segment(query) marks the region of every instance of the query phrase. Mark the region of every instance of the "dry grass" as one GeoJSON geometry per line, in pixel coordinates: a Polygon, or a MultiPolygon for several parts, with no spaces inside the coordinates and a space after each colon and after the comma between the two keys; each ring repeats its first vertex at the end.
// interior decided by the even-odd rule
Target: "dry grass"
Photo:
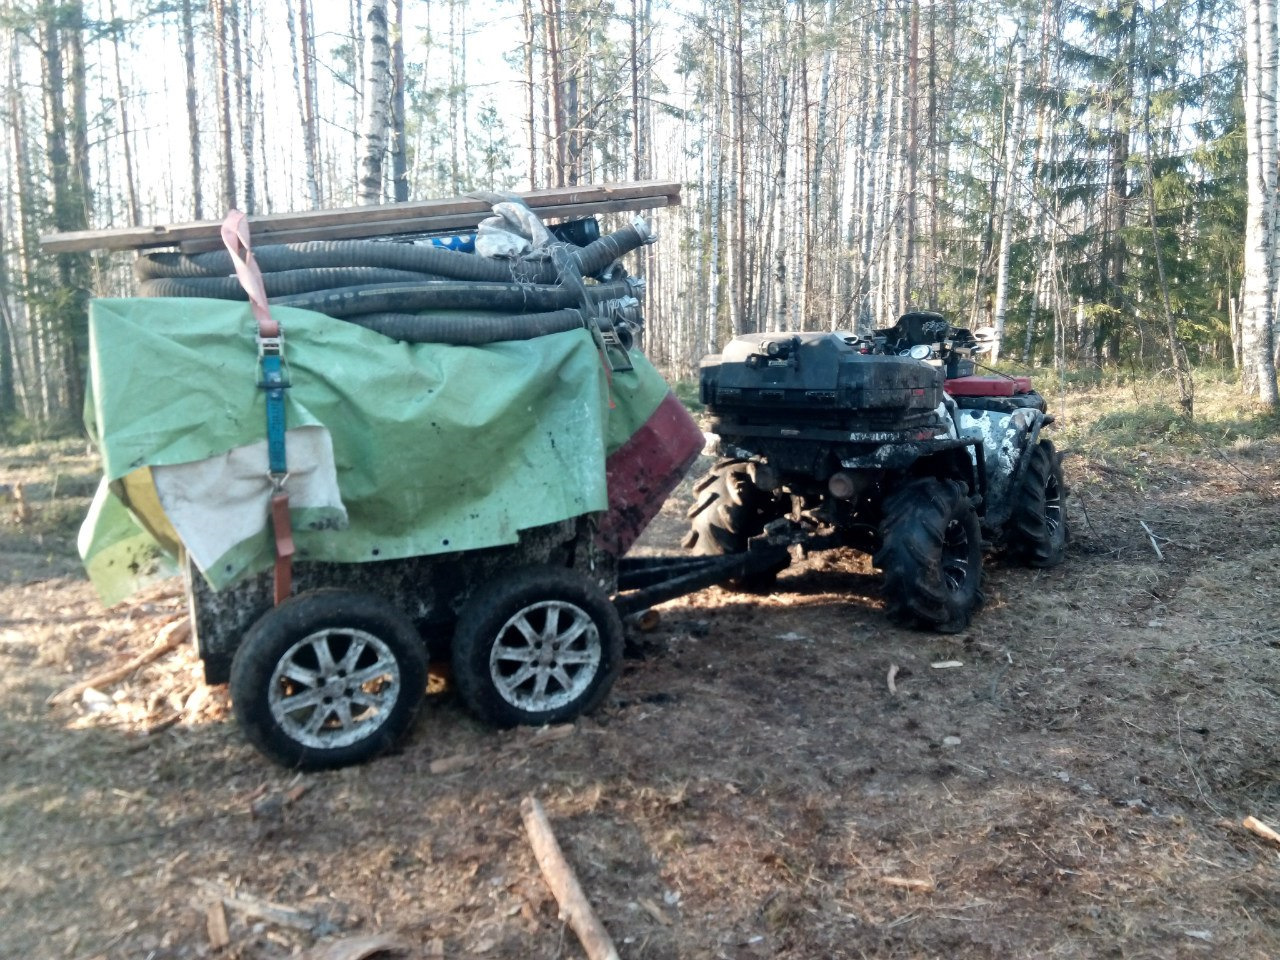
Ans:
{"type": "MultiPolygon", "coordinates": [[[[1062,419],[1076,537],[1063,567],[1038,572],[990,564],[987,608],[959,638],[900,632],[883,621],[875,576],[856,554],[830,554],[785,573],[780,593],[764,598],[715,589],[668,604],[601,712],[564,733],[494,732],[471,720],[448,693],[431,697],[403,752],[361,768],[301,777],[268,765],[239,738],[222,693],[201,686],[196,658],[184,649],[73,707],[46,708],[50,693],[146,649],[180,602],[159,592],[114,612],[100,611],[66,555],[6,526],[0,560],[10,572],[0,586],[0,916],[0,956],[185,958],[210,955],[204,910],[217,889],[269,900],[294,912],[270,918],[230,910],[228,958],[288,957],[343,934],[395,932],[409,944],[408,957],[566,958],[579,955],[541,881],[520,827],[519,798],[536,794],[624,958],[1202,957],[1280,957],[1280,850],[1238,826],[1247,814],[1280,825],[1280,633],[1277,601],[1279,441],[1255,419],[1215,412],[1210,384],[1200,389],[1209,440],[1143,411],[1147,398],[1130,384],[1071,394],[1062,419]],[[1141,521],[1159,538],[1159,561],[1141,521]]],[[[683,510],[671,503],[648,545],[669,550],[683,510]]]]}

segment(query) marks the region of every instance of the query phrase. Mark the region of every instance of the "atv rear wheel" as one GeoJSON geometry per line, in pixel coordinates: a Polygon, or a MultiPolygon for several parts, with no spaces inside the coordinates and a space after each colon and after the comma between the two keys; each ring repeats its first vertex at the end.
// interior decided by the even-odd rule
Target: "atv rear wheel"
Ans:
{"type": "MultiPolygon", "coordinates": [[[[721,556],[746,552],[750,539],[761,534],[767,524],[785,512],[778,500],[755,485],[748,469],[747,460],[731,459],[717,462],[694,486],[695,502],[688,512],[691,528],[682,541],[682,546],[699,556],[721,556]]],[[[734,587],[754,592],[768,592],[774,585],[777,575],[784,567],[760,572],[730,581],[734,587]]]]}
{"type": "Polygon", "coordinates": [[[915,481],[885,500],[881,528],[881,546],[874,556],[874,564],[884,572],[883,594],[889,619],[902,625],[953,633],[966,629],[973,613],[981,606],[982,554],[979,522],[964,485],[952,480],[928,478],[915,481]]]}
{"type": "Polygon", "coordinates": [[[1009,551],[1012,557],[1031,567],[1046,568],[1058,565],[1064,558],[1068,531],[1063,503],[1064,493],[1061,465],[1052,441],[1043,438],[1030,453],[1027,467],[1013,496],[1008,536],[1009,551]]]}

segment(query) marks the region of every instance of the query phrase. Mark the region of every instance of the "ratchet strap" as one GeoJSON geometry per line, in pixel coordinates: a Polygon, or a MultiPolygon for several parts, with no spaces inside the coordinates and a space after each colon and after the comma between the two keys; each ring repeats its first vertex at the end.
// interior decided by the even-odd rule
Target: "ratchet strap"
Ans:
{"type": "Polygon", "coordinates": [[[285,391],[290,386],[284,361],[283,330],[270,313],[262,275],[250,249],[250,232],[247,218],[243,212],[232,209],[221,226],[221,236],[235,267],[236,275],[247,294],[253,315],[257,323],[257,361],[260,378],[257,385],[265,392],[268,457],[268,478],[272,487],[270,513],[275,545],[274,602],[279,605],[292,592],[292,558],[295,551],[286,485],[288,478],[286,443],[285,391]]]}

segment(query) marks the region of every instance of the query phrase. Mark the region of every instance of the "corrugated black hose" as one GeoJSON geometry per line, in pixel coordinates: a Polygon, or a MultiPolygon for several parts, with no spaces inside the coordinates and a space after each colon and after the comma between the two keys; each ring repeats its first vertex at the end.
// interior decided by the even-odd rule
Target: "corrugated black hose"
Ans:
{"type": "MultiPolygon", "coordinates": [[[[575,290],[567,285],[472,283],[456,281],[377,284],[317,291],[293,296],[273,298],[271,302],[276,305],[302,308],[341,318],[349,318],[370,313],[408,313],[431,310],[497,311],[515,313],[538,313],[583,304],[575,290]]],[[[631,286],[624,281],[591,286],[599,300],[620,298],[632,294],[631,286]]]]}
{"type": "MultiPolygon", "coordinates": [[[[555,265],[545,260],[495,260],[433,246],[383,241],[344,241],[321,241],[283,245],[265,245],[254,249],[254,256],[263,274],[306,269],[365,267],[406,270],[462,280],[497,282],[516,280],[554,284],[559,279],[555,265]]],[[[135,273],[139,280],[198,277],[229,277],[235,272],[227,251],[211,251],[197,254],[153,253],[140,256],[135,264],[135,273]]],[[[595,277],[616,260],[647,242],[651,235],[632,224],[572,251],[583,276],[595,277]]]]}
{"type": "MultiPolygon", "coordinates": [[[[254,252],[271,304],[308,309],[353,322],[400,340],[474,345],[505,340],[527,339],[586,326],[584,309],[597,314],[594,304],[623,300],[637,292],[631,281],[621,280],[584,286],[580,277],[601,275],[619,258],[652,239],[642,220],[581,247],[556,246],[552,259],[496,260],[433,246],[384,241],[329,241],[258,247],[254,252]],[[460,311],[423,317],[417,311],[460,311]]],[[[195,254],[153,253],[139,257],[135,269],[143,296],[246,300],[226,251],[195,254]]],[[[597,322],[611,326],[613,321],[599,317],[597,322]]]]}

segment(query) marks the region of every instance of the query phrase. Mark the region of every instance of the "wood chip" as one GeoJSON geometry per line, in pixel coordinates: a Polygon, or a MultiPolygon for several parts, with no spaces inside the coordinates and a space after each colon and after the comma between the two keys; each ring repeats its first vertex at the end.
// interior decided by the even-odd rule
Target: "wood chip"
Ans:
{"type": "Polygon", "coordinates": [[[956,660],[947,660],[945,661],[939,661],[931,663],[931,668],[936,669],[950,669],[963,667],[963,662],[956,660]]]}
{"type": "Polygon", "coordinates": [[[210,945],[215,950],[220,950],[229,945],[230,941],[228,923],[224,906],[220,898],[210,903],[206,909],[206,928],[210,945]]]}
{"type": "Polygon", "coordinates": [[[935,891],[935,885],[932,881],[892,876],[884,876],[879,878],[881,882],[889,886],[923,892],[931,892],[935,891]]]}
{"type": "Polygon", "coordinates": [[[1246,828],[1259,836],[1278,844],[1280,844],[1280,832],[1252,816],[1248,816],[1242,821],[1242,825],[1246,828]]]}
{"type": "Polygon", "coordinates": [[[309,960],[365,960],[376,955],[393,952],[402,953],[409,950],[409,945],[398,937],[387,935],[377,935],[348,938],[318,946],[303,956],[309,960]]]}
{"type": "Polygon", "coordinates": [[[672,921],[670,917],[666,914],[656,902],[649,898],[641,897],[637,901],[642,908],[655,920],[659,923],[665,926],[671,925],[672,921]]]}
{"type": "Polygon", "coordinates": [[[467,768],[475,764],[479,758],[474,754],[459,754],[430,761],[429,772],[434,775],[443,775],[467,768]]]}
{"type": "Polygon", "coordinates": [[[546,726],[535,729],[529,739],[531,743],[539,744],[558,741],[570,737],[577,731],[574,723],[564,723],[559,725],[546,726]]]}

